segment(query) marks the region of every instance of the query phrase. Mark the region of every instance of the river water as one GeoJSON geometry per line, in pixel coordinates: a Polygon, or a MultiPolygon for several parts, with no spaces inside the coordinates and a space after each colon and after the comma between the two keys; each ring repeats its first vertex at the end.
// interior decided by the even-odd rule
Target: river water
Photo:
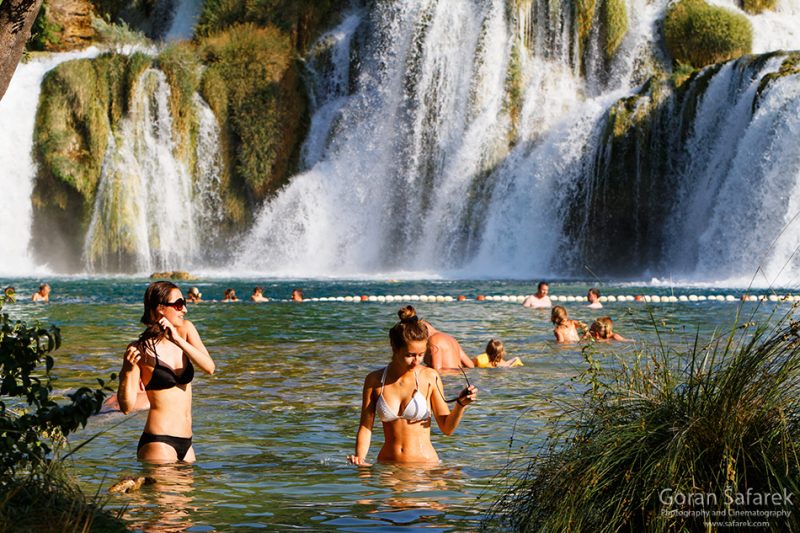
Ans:
{"type": "MultiPolygon", "coordinates": [[[[87,427],[70,438],[72,446],[97,436],[71,457],[75,474],[89,493],[103,492],[123,475],[153,475],[158,482],[131,495],[111,495],[108,506],[120,510],[136,531],[222,531],[254,529],[372,531],[389,528],[401,531],[475,531],[500,486],[495,476],[510,464],[522,464],[544,440],[548,418],[558,412],[553,401],[580,395],[580,387],[572,380],[585,366],[580,345],[555,345],[548,311],[529,310],[516,303],[474,300],[478,294],[519,295],[533,292],[531,284],[517,281],[263,281],[239,278],[179,283],[185,294],[191,284],[199,287],[206,302],[189,306],[188,316],[195,324],[218,367],[214,376],[197,374],[194,381],[194,443],[198,459],[194,465],[150,467],[135,460],[136,444],[145,422],[145,412],[127,416],[112,412],[93,417],[87,427]],[[479,401],[468,409],[455,435],[447,437],[434,426],[431,437],[442,461],[436,468],[388,465],[358,468],[346,464],[345,457],[352,452],[359,417],[361,388],[365,374],[388,363],[390,356],[387,333],[402,302],[286,302],[293,287],[303,287],[307,298],[361,295],[467,295],[468,302],[412,302],[421,316],[457,338],[470,356],[482,352],[490,337],[502,338],[511,357],[520,356],[526,365],[517,369],[467,370],[468,380],[479,388],[479,401]],[[215,302],[229,286],[244,300],[258,284],[272,301],[260,304],[215,302]]],[[[56,393],[61,394],[119,371],[124,347],[140,333],[141,297],[149,280],[138,278],[52,278],[53,294],[49,306],[22,301],[39,285],[35,279],[12,279],[21,301],[4,309],[14,318],[57,324],[62,329],[63,345],[55,354],[56,393]]],[[[690,345],[697,330],[703,338],[732,325],[738,311],[762,318],[777,305],[709,301],[676,303],[608,302],[602,311],[587,310],[584,302],[564,303],[572,317],[588,322],[605,314],[613,316],[617,331],[637,342],[598,347],[610,359],[613,352],[629,358],[645,345],[655,346],[656,325],[669,346],[678,350],[690,345]]],[[[732,290],[601,284],[603,294],[741,294],[732,290]]],[[[584,295],[589,286],[586,282],[552,282],[551,295],[584,295]]],[[[465,386],[461,373],[443,374],[448,396],[465,386]]],[[[375,460],[384,436],[376,424],[369,458],[375,460]]]]}

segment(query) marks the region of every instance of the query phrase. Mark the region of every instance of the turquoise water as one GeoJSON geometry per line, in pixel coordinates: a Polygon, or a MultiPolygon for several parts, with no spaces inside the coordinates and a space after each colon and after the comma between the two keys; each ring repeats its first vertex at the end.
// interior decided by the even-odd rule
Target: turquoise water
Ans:
{"type": "MultiPolygon", "coordinates": [[[[481,352],[491,337],[503,339],[510,356],[521,356],[524,368],[468,371],[469,380],[479,388],[479,402],[469,408],[457,432],[449,438],[434,428],[432,439],[442,461],[436,468],[383,465],[358,469],[345,462],[354,445],[364,375],[389,362],[388,332],[402,303],[336,302],[203,303],[190,306],[188,316],[196,325],[218,367],[214,376],[197,375],[194,382],[194,440],[198,462],[191,466],[148,467],[135,460],[135,446],[145,421],[144,412],[129,416],[113,413],[93,417],[86,429],[71,437],[73,445],[99,433],[98,437],[74,455],[74,471],[89,492],[104,491],[123,475],[151,474],[159,481],[133,495],[111,495],[109,506],[123,509],[134,530],[207,531],[257,528],[354,531],[399,530],[468,531],[476,529],[498,488],[494,476],[512,461],[522,460],[541,444],[547,417],[557,413],[551,400],[579,395],[571,379],[584,368],[580,345],[554,345],[548,311],[527,310],[517,303],[472,301],[439,303],[413,302],[420,315],[457,338],[470,356],[481,352]]],[[[55,354],[56,389],[62,393],[118,371],[125,346],[140,333],[141,298],[148,280],[125,278],[103,279],[53,279],[52,304],[39,306],[23,301],[5,308],[13,317],[52,323],[62,327],[63,345],[55,354]]],[[[636,302],[607,303],[604,310],[592,311],[579,302],[564,304],[572,317],[588,322],[607,313],[614,318],[617,331],[638,342],[601,346],[603,352],[619,351],[624,357],[655,340],[654,318],[668,344],[676,348],[690,344],[696,331],[706,338],[716,329],[731,326],[738,310],[763,318],[775,306],[721,302],[647,304],[636,302]]],[[[429,281],[375,282],[294,281],[264,282],[238,279],[195,282],[207,298],[220,298],[225,287],[232,287],[245,299],[257,283],[269,298],[287,298],[294,286],[303,286],[307,298],[367,294],[415,294],[432,295],[523,294],[531,292],[530,284],[504,281],[429,281]]],[[[739,294],[731,291],[620,286],[601,286],[603,294],[739,294]]],[[[584,295],[589,284],[577,282],[552,283],[551,294],[584,295]]],[[[442,376],[449,395],[465,385],[460,372],[442,376]]],[[[22,297],[31,295],[39,283],[33,280],[10,280],[22,297]]],[[[382,429],[376,425],[369,457],[374,460],[382,442],[382,429]]]]}

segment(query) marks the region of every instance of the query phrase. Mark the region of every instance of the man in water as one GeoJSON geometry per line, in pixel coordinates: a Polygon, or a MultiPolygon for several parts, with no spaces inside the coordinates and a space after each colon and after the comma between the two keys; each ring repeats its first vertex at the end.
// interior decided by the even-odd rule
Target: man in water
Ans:
{"type": "Polygon", "coordinates": [[[34,293],[32,297],[32,302],[36,302],[49,303],[49,295],[51,291],[50,284],[44,283],[40,285],[38,292],[34,293]]]}
{"type": "Polygon", "coordinates": [[[424,359],[425,364],[437,370],[446,369],[453,369],[461,367],[473,368],[474,364],[472,360],[463,350],[458,342],[453,336],[437,330],[428,321],[422,320],[429,333],[427,350],[424,359]]]}
{"type": "Polygon", "coordinates": [[[548,295],[549,291],[549,284],[543,281],[538,284],[538,285],[536,294],[530,295],[523,301],[522,306],[529,308],[548,308],[552,307],[552,303],[548,295]]]}
{"type": "Polygon", "coordinates": [[[603,306],[600,300],[600,291],[596,288],[592,287],[594,288],[590,288],[587,294],[587,299],[589,303],[588,308],[593,309],[601,309],[603,306]]]}

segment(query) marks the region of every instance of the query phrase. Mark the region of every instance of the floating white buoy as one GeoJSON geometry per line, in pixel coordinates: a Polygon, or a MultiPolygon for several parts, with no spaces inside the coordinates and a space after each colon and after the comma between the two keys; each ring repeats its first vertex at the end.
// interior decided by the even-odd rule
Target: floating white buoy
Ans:
{"type": "Polygon", "coordinates": [[[398,296],[399,301],[409,301],[411,300],[411,296],[409,295],[401,295],[403,296],[398,296]]]}
{"type": "Polygon", "coordinates": [[[777,302],[778,300],[778,299],[777,295],[772,294],[768,296],[769,300],[769,301],[773,302],[777,302]]]}
{"type": "Polygon", "coordinates": [[[676,296],[672,295],[673,296],[669,296],[668,301],[671,303],[676,303],[680,300],[676,296]]]}
{"type": "Polygon", "coordinates": [[[732,302],[737,301],[737,299],[732,295],[728,295],[726,296],[725,297],[725,301],[732,302]]]}
{"type": "Polygon", "coordinates": [[[438,295],[435,297],[435,301],[440,303],[445,301],[445,300],[444,296],[440,295],[438,295]]]}
{"type": "Polygon", "coordinates": [[[309,299],[308,300],[308,301],[315,302],[320,301],[320,299],[318,298],[311,298],[309,299]]]}
{"type": "Polygon", "coordinates": [[[690,300],[689,299],[686,295],[682,295],[678,296],[678,301],[682,302],[686,302],[690,300]]]}
{"type": "Polygon", "coordinates": [[[503,296],[500,296],[500,301],[507,302],[509,302],[510,299],[509,296],[505,295],[501,295],[503,296]]]}
{"type": "Polygon", "coordinates": [[[377,301],[380,302],[386,302],[386,296],[382,295],[378,295],[380,296],[377,296],[377,301]]]}
{"type": "Polygon", "coordinates": [[[697,302],[698,300],[698,296],[696,295],[689,295],[688,298],[689,301],[692,302],[697,302]]]}
{"type": "Polygon", "coordinates": [[[658,295],[655,295],[651,296],[651,302],[656,303],[660,303],[661,301],[661,297],[658,295]]]}
{"type": "Polygon", "coordinates": [[[450,302],[454,301],[454,298],[452,296],[448,295],[444,296],[444,302],[450,302]]]}
{"type": "Polygon", "coordinates": [[[353,301],[353,297],[351,296],[345,296],[344,299],[345,302],[351,302],[353,301]]]}
{"type": "Polygon", "coordinates": [[[607,301],[610,302],[617,302],[618,300],[618,298],[617,297],[613,295],[609,295],[607,298],[607,301]]]}
{"type": "Polygon", "coordinates": [[[608,297],[604,295],[599,297],[599,301],[604,303],[608,301],[609,301],[608,297]]]}
{"type": "Polygon", "coordinates": [[[567,302],[575,302],[577,297],[569,295],[571,296],[567,296],[566,299],[567,302]]]}
{"type": "Polygon", "coordinates": [[[707,299],[708,299],[706,295],[698,295],[697,297],[698,301],[707,301],[707,299]]]}
{"type": "Polygon", "coordinates": [[[369,295],[368,297],[368,301],[371,302],[373,302],[378,301],[377,296],[373,295],[369,295]]]}

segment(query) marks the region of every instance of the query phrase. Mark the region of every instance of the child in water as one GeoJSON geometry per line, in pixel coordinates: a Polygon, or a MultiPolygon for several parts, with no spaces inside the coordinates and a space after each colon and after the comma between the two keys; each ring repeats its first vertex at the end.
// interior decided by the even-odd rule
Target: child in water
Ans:
{"type": "Polygon", "coordinates": [[[586,334],[585,338],[591,338],[598,341],[605,340],[628,341],[630,340],[613,331],[613,321],[609,316],[605,316],[599,318],[592,323],[587,334],[586,334]]]}
{"type": "Polygon", "coordinates": [[[486,346],[485,352],[477,356],[473,359],[476,368],[490,368],[507,367],[524,366],[521,360],[518,356],[508,361],[504,360],[506,353],[503,343],[499,340],[495,339],[491,339],[486,346]]]}
{"type": "Polygon", "coordinates": [[[555,325],[554,334],[558,343],[578,342],[581,337],[578,332],[578,328],[586,331],[586,325],[579,321],[569,319],[567,311],[563,306],[556,306],[552,308],[551,317],[551,322],[555,325]]]}

